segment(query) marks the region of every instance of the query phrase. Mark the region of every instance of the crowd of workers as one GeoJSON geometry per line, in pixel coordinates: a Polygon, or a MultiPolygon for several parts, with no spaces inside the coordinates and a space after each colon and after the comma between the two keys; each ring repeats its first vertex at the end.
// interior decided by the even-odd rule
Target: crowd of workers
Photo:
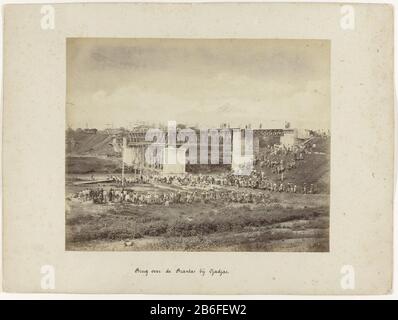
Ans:
{"type": "Polygon", "coordinates": [[[285,181],[285,173],[289,170],[296,169],[300,160],[304,159],[305,150],[294,148],[278,148],[269,145],[256,162],[258,170],[254,169],[249,175],[237,175],[232,173],[214,174],[188,174],[180,175],[139,174],[122,177],[118,175],[109,176],[108,180],[114,183],[111,188],[98,187],[85,189],[77,193],[75,197],[82,201],[91,201],[99,203],[127,202],[144,205],[153,204],[192,203],[197,202],[222,201],[244,203],[261,203],[267,200],[268,192],[258,192],[261,191],[312,194],[317,192],[314,184],[306,183],[300,185],[285,181]],[[154,192],[140,192],[131,188],[138,184],[145,184],[178,186],[178,191],[154,192]],[[263,167],[271,168],[273,174],[278,174],[278,181],[271,180],[264,172],[263,167]]]}
{"type": "Polygon", "coordinates": [[[103,204],[108,203],[131,203],[139,205],[149,205],[154,204],[163,205],[178,204],[207,203],[217,201],[243,203],[267,203],[269,196],[265,193],[257,193],[248,191],[242,192],[235,191],[207,190],[185,191],[174,191],[146,193],[138,192],[128,188],[117,189],[111,188],[107,190],[103,188],[94,188],[92,189],[85,189],[77,193],[76,196],[80,201],[92,201],[95,203],[103,204]]]}

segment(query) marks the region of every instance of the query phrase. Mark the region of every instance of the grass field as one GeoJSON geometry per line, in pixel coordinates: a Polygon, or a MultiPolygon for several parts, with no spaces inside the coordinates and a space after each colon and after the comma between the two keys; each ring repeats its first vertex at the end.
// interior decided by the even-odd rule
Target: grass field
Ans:
{"type": "MultiPolygon", "coordinates": [[[[183,204],[174,204],[168,207],[160,205],[140,206],[132,204],[94,204],[90,202],[81,202],[68,197],[66,204],[66,250],[116,250],[157,251],[161,250],[186,251],[287,251],[316,252],[329,250],[329,196],[325,194],[299,194],[269,193],[267,204],[247,204],[231,203],[227,204],[216,202],[191,205],[183,204]]],[[[136,190],[144,192],[159,188],[156,186],[137,186],[136,190]]],[[[67,193],[74,192],[79,188],[68,184],[67,193]]]]}

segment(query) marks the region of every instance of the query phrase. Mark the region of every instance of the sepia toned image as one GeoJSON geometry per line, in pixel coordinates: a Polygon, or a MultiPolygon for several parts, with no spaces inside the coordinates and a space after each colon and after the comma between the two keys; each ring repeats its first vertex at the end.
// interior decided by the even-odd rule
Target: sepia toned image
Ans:
{"type": "Polygon", "coordinates": [[[330,101],[330,41],[316,40],[227,40],[143,39],[88,39],[67,39],[66,166],[66,250],[211,251],[292,251],[310,252],[329,250],[330,101]],[[150,160],[146,157],[156,141],[161,147],[158,156],[150,160]],[[165,152],[175,152],[179,161],[171,162],[165,152]],[[148,132],[161,132],[161,139],[155,137],[148,132]]]}
{"type": "Polygon", "coordinates": [[[214,3],[188,4],[80,3],[13,5],[4,6],[3,121],[2,158],[3,240],[2,288],[6,293],[116,294],[159,295],[306,295],[379,295],[393,292],[394,122],[394,11],[391,5],[328,3],[214,3]]]}

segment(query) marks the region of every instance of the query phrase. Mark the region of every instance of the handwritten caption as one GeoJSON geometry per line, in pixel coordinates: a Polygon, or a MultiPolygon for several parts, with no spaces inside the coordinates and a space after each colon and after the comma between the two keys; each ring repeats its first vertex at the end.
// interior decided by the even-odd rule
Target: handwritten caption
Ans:
{"type": "Polygon", "coordinates": [[[209,269],[204,268],[192,269],[190,268],[186,269],[180,268],[176,268],[154,269],[156,268],[151,269],[136,267],[134,270],[134,274],[141,275],[147,277],[147,276],[160,275],[166,274],[167,275],[192,275],[216,277],[216,276],[221,277],[229,274],[229,271],[224,269],[209,268],[209,269]]]}

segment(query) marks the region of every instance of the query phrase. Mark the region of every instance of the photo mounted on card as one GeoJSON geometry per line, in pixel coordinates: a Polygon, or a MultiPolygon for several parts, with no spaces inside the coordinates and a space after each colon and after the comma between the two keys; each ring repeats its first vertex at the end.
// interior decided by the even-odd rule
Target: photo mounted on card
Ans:
{"type": "Polygon", "coordinates": [[[204,4],[105,4],[9,5],[4,8],[3,232],[4,253],[3,290],[12,292],[211,294],[385,294],[390,292],[392,283],[392,237],[394,100],[393,71],[393,8],[388,5],[356,4],[204,4]]]}

